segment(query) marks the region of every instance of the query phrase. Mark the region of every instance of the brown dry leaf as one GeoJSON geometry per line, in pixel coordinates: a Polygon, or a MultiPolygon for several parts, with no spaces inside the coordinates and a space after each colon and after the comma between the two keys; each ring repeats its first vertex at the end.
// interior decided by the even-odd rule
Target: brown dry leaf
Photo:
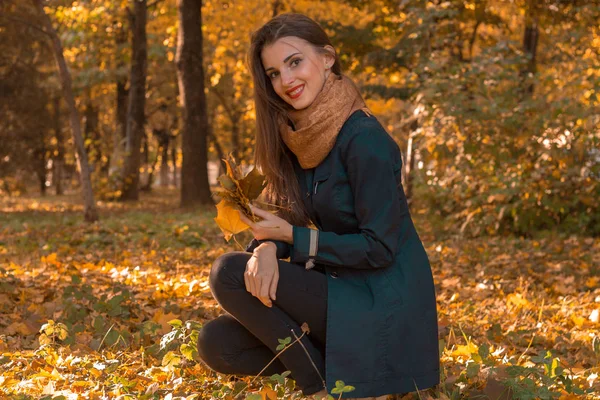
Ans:
{"type": "Polygon", "coordinates": [[[37,333],[37,330],[31,325],[24,322],[14,322],[6,328],[6,334],[11,335],[19,334],[20,335],[26,336],[31,335],[37,333]]]}
{"type": "Polygon", "coordinates": [[[8,306],[12,304],[12,301],[8,295],[4,293],[0,293],[0,309],[5,306],[8,306]]]}
{"type": "Polygon", "coordinates": [[[454,287],[460,284],[460,278],[458,277],[454,277],[450,278],[447,278],[442,280],[441,283],[443,288],[449,288],[454,287]]]}
{"type": "Polygon", "coordinates": [[[254,200],[261,194],[265,187],[265,177],[259,173],[257,169],[253,168],[244,178],[239,181],[239,186],[242,191],[249,200],[254,200]]]}
{"type": "Polygon", "coordinates": [[[249,228],[249,226],[242,222],[240,218],[239,212],[235,206],[235,205],[223,199],[217,206],[218,214],[214,220],[222,231],[227,241],[229,241],[232,236],[249,228]]]}
{"type": "Polygon", "coordinates": [[[307,333],[307,334],[310,333],[310,329],[307,323],[305,322],[304,322],[301,327],[302,332],[307,333]]]}
{"type": "Polygon", "coordinates": [[[168,324],[168,322],[174,319],[178,318],[178,315],[168,312],[170,313],[165,314],[162,309],[158,309],[152,318],[153,321],[161,325],[161,329],[159,330],[160,334],[165,334],[171,331],[171,325],[168,324]]]}
{"type": "Polygon", "coordinates": [[[483,394],[484,398],[499,400],[509,400],[513,398],[512,391],[503,384],[495,377],[488,378],[488,380],[482,394],[483,394]]]}
{"type": "Polygon", "coordinates": [[[222,159],[226,165],[227,173],[227,175],[233,178],[236,182],[240,179],[242,174],[241,171],[240,167],[236,164],[235,160],[231,154],[229,154],[226,159],[222,159]]]}

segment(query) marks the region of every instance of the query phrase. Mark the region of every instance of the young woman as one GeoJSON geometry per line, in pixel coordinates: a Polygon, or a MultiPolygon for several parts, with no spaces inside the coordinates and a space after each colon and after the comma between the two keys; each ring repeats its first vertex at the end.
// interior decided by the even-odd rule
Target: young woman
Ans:
{"type": "Polygon", "coordinates": [[[256,237],[245,252],[230,253],[217,258],[211,270],[210,283],[213,294],[227,314],[205,324],[200,334],[198,346],[201,358],[211,369],[226,374],[257,375],[273,358],[280,339],[303,337],[279,357],[263,374],[268,375],[289,370],[304,394],[320,397],[331,391],[338,379],[356,388],[344,398],[375,397],[424,389],[438,384],[439,367],[436,304],[431,270],[426,253],[413,225],[401,183],[401,154],[397,145],[367,109],[355,85],[341,71],[336,53],[323,29],[314,20],[299,14],[285,14],[275,17],[253,34],[249,59],[254,82],[257,124],[256,145],[256,163],[266,177],[269,201],[279,207],[278,215],[254,207],[253,212],[262,220],[255,223],[244,218],[256,237]],[[303,336],[301,327],[305,322],[311,331],[303,336]]]}

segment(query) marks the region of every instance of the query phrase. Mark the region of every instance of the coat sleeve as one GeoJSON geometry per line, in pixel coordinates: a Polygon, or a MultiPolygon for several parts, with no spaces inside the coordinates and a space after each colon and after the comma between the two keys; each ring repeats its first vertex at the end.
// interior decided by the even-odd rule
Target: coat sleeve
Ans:
{"type": "Polygon", "coordinates": [[[255,248],[261,244],[269,241],[274,243],[277,247],[276,254],[277,259],[285,259],[290,257],[290,249],[291,245],[285,242],[281,241],[267,239],[265,240],[258,240],[254,238],[247,246],[246,249],[247,252],[253,252],[255,248]]]}
{"type": "Polygon", "coordinates": [[[316,231],[303,227],[293,226],[292,261],[303,263],[313,258],[314,262],[327,265],[352,268],[382,268],[391,265],[394,260],[401,233],[401,219],[408,208],[401,206],[407,199],[401,198],[403,190],[398,187],[401,165],[401,158],[398,146],[374,118],[369,118],[360,122],[345,146],[342,147],[342,155],[354,199],[355,214],[358,221],[359,233],[345,234],[338,234],[334,232],[316,231]]]}

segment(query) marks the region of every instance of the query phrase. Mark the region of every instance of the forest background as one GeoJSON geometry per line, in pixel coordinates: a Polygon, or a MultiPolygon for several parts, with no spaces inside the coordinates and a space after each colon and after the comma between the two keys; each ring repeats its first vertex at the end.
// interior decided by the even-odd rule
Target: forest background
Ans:
{"type": "Polygon", "coordinates": [[[223,241],[213,222],[215,179],[223,169],[220,160],[231,153],[242,166],[252,166],[255,119],[251,81],[246,60],[250,33],[277,13],[302,12],[322,23],[339,53],[344,72],[358,83],[368,105],[402,149],[405,167],[403,183],[434,269],[441,323],[440,344],[445,370],[442,387],[427,396],[454,397],[492,388],[491,376],[514,396],[582,396],[578,391],[598,388],[600,281],[600,3],[594,0],[370,1],[82,0],[4,0],[0,2],[0,316],[0,368],[4,369],[0,390],[25,396],[103,392],[155,396],[216,392],[223,398],[235,391],[290,391],[292,383],[283,378],[245,388],[204,370],[188,342],[195,325],[167,324],[172,320],[205,320],[220,312],[207,291],[206,276],[213,258],[236,247],[223,241]],[[89,364],[70,367],[78,356],[89,364]],[[123,359],[137,359],[135,372],[123,359]]]}

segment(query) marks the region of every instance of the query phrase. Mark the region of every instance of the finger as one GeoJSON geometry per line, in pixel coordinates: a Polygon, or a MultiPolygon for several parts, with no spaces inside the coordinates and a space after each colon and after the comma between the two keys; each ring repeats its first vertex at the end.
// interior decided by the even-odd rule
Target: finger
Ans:
{"type": "Polygon", "coordinates": [[[250,207],[253,213],[260,217],[264,219],[267,219],[273,217],[273,214],[268,211],[264,210],[252,205],[250,205],[250,207]]]}
{"type": "Polygon", "coordinates": [[[261,282],[261,285],[259,289],[259,297],[264,298],[269,298],[269,294],[270,284],[272,279],[270,279],[266,277],[264,277],[261,282]]]}
{"type": "Polygon", "coordinates": [[[268,283],[268,279],[264,277],[262,277],[257,283],[256,289],[257,291],[257,296],[256,296],[265,306],[270,307],[272,306],[271,300],[269,299],[268,294],[268,289],[269,285],[268,283]]]}
{"type": "Polygon", "coordinates": [[[261,281],[260,277],[256,276],[252,276],[251,275],[250,280],[252,284],[252,295],[256,297],[259,297],[259,293],[261,281]]]}
{"type": "Polygon", "coordinates": [[[247,225],[252,229],[254,229],[254,222],[247,218],[243,212],[239,211],[238,211],[240,218],[241,221],[247,225]]]}
{"type": "Polygon", "coordinates": [[[253,288],[254,283],[253,280],[252,273],[248,271],[246,271],[244,275],[245,278],[246,290],[252,294],[253,295],[254,295],[253,288]]]}
{"type": "Polygon", "coordinates": [[[244,279],[245,287],[248,292],[251,292],[250,287],[249,278],[247,274],[247,272],[245,272],[244,275],[244,279]]]}
{"type": "Polygon", "coordinates": [[[264,305],[268,307],[272,307],[272,303],[270,299],[269,298],[259,297],[259,299],[264,305]]]}
{"type": "Polygon", "coordinates": [[[279,273],[277,268],[276,270],[270,285],[270,297],[272,300],[276,300],[276,292],[278,284],[279,277],[279,273]]]}
{"type": "Polygon", "coordinates": [[[251,272],[254,268],[255,267],[254,263],[257,261],[254,255],[247,262],[245,271],[243,275],[244,276],[244,280],[245,286],[247,291],[251,293],[251,281],[250,276],[252,272],[251,272]]]}

